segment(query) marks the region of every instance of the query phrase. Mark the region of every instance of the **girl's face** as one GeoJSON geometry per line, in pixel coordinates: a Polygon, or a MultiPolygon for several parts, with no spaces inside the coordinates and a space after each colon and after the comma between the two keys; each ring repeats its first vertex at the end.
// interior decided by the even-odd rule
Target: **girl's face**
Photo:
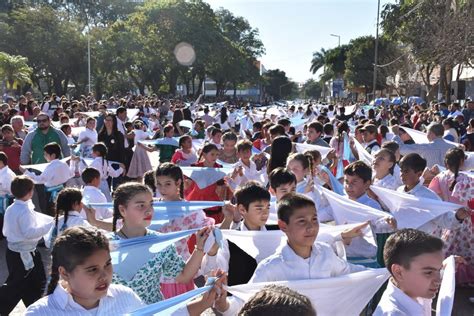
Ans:
{"type": "Polygon", "coordinates": [[[215,144],[219,144],[221,143],[221,139],[222,135],[221,133],[219,133],[215,134],[213,137],[212,135],[212,139],[215,144]]]}
{"type": "Polygon", "coordinates": [[[96,127],[96,122],[95,120],[91,120],[87,122],[86,127],[91,130],[95,129],[96,127]]]}
{"type": "Polygon", "coordinates": [[[106,127],[106,128],[111,129],[113,128],[113,118],[111,117],[107,117],[104,119],[104,123],[106,127]]]}
{"type": "Polygon", "coordinates": [[[125,205],[119,205],[119,209],[120,213],[124,220],[124,224],[131,228],[145,228],[151,224],[152,217],[154,212],[153,207],[153,198],[152,193],[146,192],[137,194],[125,205]]]}
{"type": "Polygon", "coordinates": [[[71,272],[67,272],[61,265],[59,268],[60,277],[67,282],[67,290],[78,304],[90,309],[98,305],[100,299],[106,296],[109,287],[112,281],[112,276],[113,272],[110,254],[108,250],[102,249],[96,251],[84,261],[81,265],[77,265],[71,272]]]}
{"type": "Polygon", "coordinates": [[[203,153],[204,160],[210,163],[215,163],[218,157],[219,151],[215,149],[213,149],[207,153],[203,153]]]}
{"type": "Polygon", "coordinates": [[[287,167],[295,176],[297,180],[297,182],[299,182],[303,180],[307,172],[307,169],[304,169],[302,164],[300,161],[293,159],[289,161],[288,160],[287,167]]]}
{"type": "Polygon", "coordinates": [[[389,155],[383,154],[376,154],[373,163],[373,169],[376,171],[383,172],[387,172],[393,167],[394,163],[395,162],[390,161],[389,155]]]}
{"type": "Polygon", "coordinates": [[[92,153],[92,157],[94,158],[101,157],[99,153],[100,152],[94,151],[92,153]]]}
{"type": "Polygon", "coordinates": [[[83,205],[82,200],[81,202],[77,202],[72,205],[73,210],[79,212],[83,209],[83,205]]]}
{"type": "Polygon", "coordinates": [[[188,150],[192,148],[192,140],[191,138],[187,138],[183,141],[182,146],[182,148],[186,150],[188,150]]]}
{"type": "Polygon", "coordinates": [[[179,190],[181,182],[181,180],[176,181],[170,177],[166,176],[159,176],[157,177],[156,178],[156,185],[157,189],[164,200],[174,200],[179,197],[179,190]]]}

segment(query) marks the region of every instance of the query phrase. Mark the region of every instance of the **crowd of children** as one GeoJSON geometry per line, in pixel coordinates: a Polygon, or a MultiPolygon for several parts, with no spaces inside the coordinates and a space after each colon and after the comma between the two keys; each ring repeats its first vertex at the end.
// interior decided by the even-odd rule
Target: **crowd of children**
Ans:
{"type": "MultiPolygon", "coordinates": [[[[0,217],[7,246],[6,255],[8,278],[0,288],[0,315],[9,314],[21,299],[27,308],[27,315],[50,315],[123,314],[188,292],[203,284],[202,277],[216,276],[217,280],[209,291],[178,309],[175,314],[198,315],[210,308],[224,315],[263,315],[277,309],[284,314],[316,315],[319,307],[297,292],[278,285],[268,286],[246,302],[227,293],[226,286],[267,282],[327,279],[353,274],[372,268],[386,268],[391,277],[360,313],[379,315],[431,315],[431,304],[440,287],[444,259],[451,255],[457,256],[456,283],[471,288],[474,284],[473,178],[470,153],[440,137],[436,121],[426,128],[431,146],[445,145],[443,165],[430,164],[438,158],[427,154],[423,146],[405,141],[412,125],[400,126],[394,116],[390,121],[390,130],[382,117],[374,118],[356,105],[351,113],[327,105],[307,105],[306,110],[290,106],[278,109],[287,115],[285,119],[254,109],[234,109],[221,104],[215,120],[206,106],[203,113],[176,106],[169,111],[181,114],[159,118],[161,111],[140,114],[127,129],[127,108],[118,108],[115,115],[101,112],[102,131],[96,132],[97,119],[89,116],[71,147],[79,146],[70,158],[65,156],[60,143],[51,141],[42,147],[45,165],[20,165],[13,171],[9,162],[14,151],[0,152],[0,217]],[[109,244],[149,238],[194,229],[194,234],[148,256],[128,279],[113,269],[109,244]],[[383,203],[375,188],[387,189],[409,197],[450,202],[459,206],[456,210],[430,217],[420,227],[401,227],[397,221],[398,213],[383,203]],[[221,229],[245,233],[281,231],[287,240],[267,258],[258,260],[241,245],[225,238],[220,243],[218,236],[221,229]],[[155,205],[178,203],[218,202],[198,210],[185,211],[157,225],[155,205]],[[320,229],[345,224],[345,215],[364,219],[349,221],[356,226],[342,230],[324,243],[317,238],[320,229]],[[51,250],[52,264],[47,278],[38,247],[44,245],[51,250]],[[336,198],[361,211],[335,208],[330,191],[337,193],[336,198]],[[46,196],[46,208],[39,208],[34,196],[46,196]],[[151,161],[148,152],[159,150],[159,164],[151,161]],[[189,125],[176,118],[185,115],[194,122],[189,125]]],[[[2,128],[3,139],[10,141],[9,128],[2,128]]]]}

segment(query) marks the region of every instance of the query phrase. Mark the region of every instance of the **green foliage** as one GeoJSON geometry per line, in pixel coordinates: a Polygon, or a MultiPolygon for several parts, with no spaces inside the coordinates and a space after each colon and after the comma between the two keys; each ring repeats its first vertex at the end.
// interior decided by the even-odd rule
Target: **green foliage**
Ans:
{"type": "Polygon", "coordinates": [[[0,51],[0,80],[6,80],[9,84],[11,88],[16,81],[19,85],[31,82],[30,77],[32,70],[27,63],[27,58],[20,56],[14,56],[0,51]]]}
{"type": "Polygon", "coordinates": [[[321,97],[322,89],[321,84],[313,79],[308,79],[303,85],[301,89],[300,96],[304,98],[307,98],[318,99],[321,97]]]}
{"type": "Polygon", "coordinates": [[[290,81],[285,72],[279,69],[275,69],[273,70],[268,70],[263,76],[265,92],[276,100],[280,99],[287,98],[296,94],[297,88],[296,83],[290,81]]]}

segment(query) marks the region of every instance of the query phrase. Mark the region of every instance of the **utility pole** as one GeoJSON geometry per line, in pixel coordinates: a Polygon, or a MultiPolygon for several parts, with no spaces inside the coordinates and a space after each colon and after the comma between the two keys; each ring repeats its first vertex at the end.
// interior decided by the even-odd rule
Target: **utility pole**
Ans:
{"type": "Polygon", "coordinates": [[[373,90],[372,92],[373,96],[374,101],[375,99],[376,88],[377,76],[378,54],[378,47],[379,35],[378,37],[379,31],[379,26],[380,6],[380,0],[378,0],[377,15],[376,35],[375,42],[375,53],[373,81],[373,90]]]}

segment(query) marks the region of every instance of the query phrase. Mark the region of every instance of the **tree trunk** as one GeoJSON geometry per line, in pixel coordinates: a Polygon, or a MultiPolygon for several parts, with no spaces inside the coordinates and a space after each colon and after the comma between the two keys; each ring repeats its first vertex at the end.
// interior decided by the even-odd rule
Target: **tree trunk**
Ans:
{"type": "Polygon", "coordinates": [[[172,68],[169,74],[168,79],[169,89],[169,93],[173,95],[176,93],[176,87],[178,76],[178,71],[176,68],[172,68]]]}

